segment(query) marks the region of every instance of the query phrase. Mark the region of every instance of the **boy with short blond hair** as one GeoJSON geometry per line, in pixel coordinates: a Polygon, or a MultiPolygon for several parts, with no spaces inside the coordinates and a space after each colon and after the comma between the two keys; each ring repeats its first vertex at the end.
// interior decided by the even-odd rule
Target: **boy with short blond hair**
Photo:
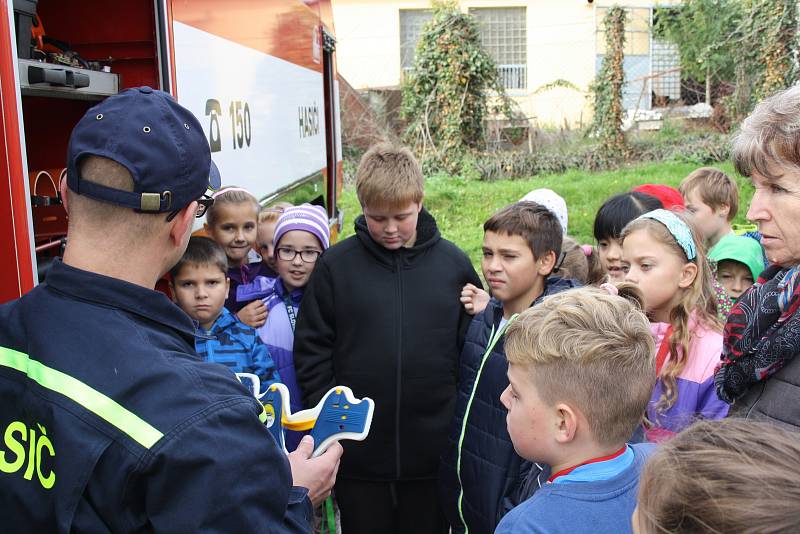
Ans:
{"type": "Polygon", "coordinates": [[[172,290],[176,304],[191,318],[196,321],[202,335],[195,338],[195,350],[204,360],[225,365],[235,373],[251,373],[259,376],[262,392],[272,383],[280,380],[267,347],[261,340],[254,329],[237,320],[235,316],[223,306],[229,290],[228,263],[224,249],[211,239],[203,237],[191,237],[184,255],[170,271],[172,290]]]}
{"type": "Polygon", "coordinates": [[[402,204],[410,202],[421,203],[424,196],[424,178],[420,167],[410,150],[405,147],[397,147],[391,144],[381,143],[371,148],[363,157],[356,172],[356,191],[360,204],[377,208],[402,204]]]}
{"type": "Polygon", "coordinates": [[[545,297],[575,287],[576,283],[551,275],[561,253],[563,232],[558,217],[545,206],[529,201],[520,201],[498,211],[484,223],[482,270],[493,296],[484,310],[472,320],[459,364],[458,397],[449,441],[440,472],[440,489],[445,511],[454,533],[491,534],[504,515],[521,501],[521,486],[532,465],[515,453],[505,425],[505,411],[499,397],[508,384],[504,342],[505,329],[520,312],[539,303],[545,297]]]}
{"type": "Polygon", "coordinates": [[[713,167],[703,167],[695,170],[682,180],[679,190],[685,201],[687,213],[693,220],[704,237],[707,250],[711,250],[722,236],[732,233],[731,222],[738,214],[739,198],[738,188],[735,181],[721,170],[713,167]]]}
{"type": "Polygon", "coordinates": [[[625,297],[601,289],[585,288],[564,292],[546,299],[540,305],[524,311],[508,329],[506,344],[510,384],[500,398],[508,410],[506,422],[515,450],[526,459],[550,465],[552,476],[532,497],[507,514],[498,526],[496,533],[550,532],[558,533],[630,532],[630,517],[635,507],[639,476],[647,456],[652,449],[652,444],[628,445],[631,435],[641,421],[655,382],[654,344],[648,319],[641,310],[641,296],[636,289],[623,287],[619,290],[625,297]]]}
{"type": "Polygon", "coordinates": [[[421,169],[408,149],[381,144],[370,149],[362,159],[356,174],[357,192],[364,213],[355,220],[355,235],[329,248],[317,261],[298,313],[294,349],[295,368],[306,406],[314,406],[329,388],[339,384],[349,386],[356,395],[372,397],[377,407],[368,440],[343,444],[347,451],[342,460],[335,490],[341,513],[342,531],[351,534],[383,532],[447,533],[447,526],[436,493],[436,476],[455,402],[457,363],[469,317],[458,302],[461,289],[466,283],[481,284],[467,256],[452,243],[442,238],[433,217],[423,207],[423,181],[421,169]]]}

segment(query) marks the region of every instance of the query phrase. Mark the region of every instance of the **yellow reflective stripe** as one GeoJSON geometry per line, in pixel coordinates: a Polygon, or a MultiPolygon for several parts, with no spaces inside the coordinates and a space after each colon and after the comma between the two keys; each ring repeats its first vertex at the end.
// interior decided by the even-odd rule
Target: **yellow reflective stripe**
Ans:
{"type": "Polygon", "coordinates": [[[267,415],[265,409],[264,410],[262,405],[262,409],[258,416],[259,419],[261,423],[266,423],[267,419],[267,415]]]}
{"type": "Polygon", "coordinates": [[[129,436],[145,448],[150,448],[164,436],[161,432],[110,398],[71,376],[52,368],[32,359],[26,354],[4,347],[0,347],[0,365],[14,369],[25,374],[32,380],[44,387],[67,397],[111,424],[129,436]]]}

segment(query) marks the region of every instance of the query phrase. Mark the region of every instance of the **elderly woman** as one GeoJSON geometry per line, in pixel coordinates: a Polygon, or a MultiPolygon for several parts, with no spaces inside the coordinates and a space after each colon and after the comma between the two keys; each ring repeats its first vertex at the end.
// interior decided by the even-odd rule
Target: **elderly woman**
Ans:
{"type": "Polygon", "coordinates": [[[757,284],[741,297],[733,309],[725,327],[725,340],[722,364],[715,377],[717,392],[721,399],[733,404],[731,414],[747,417],[766,418],[789,426],[800,427],[800,294],[800,161],[800,87],[792,87],[761,102],[744,122],[733,143],[733,157],[737,172],[750,177],[755,189],[747,217],[758,224],[764,248],[770,265],[760,276],[757,284]]]}

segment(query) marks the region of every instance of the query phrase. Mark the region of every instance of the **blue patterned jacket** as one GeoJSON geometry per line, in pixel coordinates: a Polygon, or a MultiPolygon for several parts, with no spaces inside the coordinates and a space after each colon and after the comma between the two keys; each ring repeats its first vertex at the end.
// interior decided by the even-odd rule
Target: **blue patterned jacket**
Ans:
{"type": "Polygon", "coordinates": [[[201,333],[214,338],[212,339],[198,336],[195,340],[196,352],[206,361],[225,365],[235,373],[251,373],[257,375],[261,382],[261,392],[265,391],[269,384],[281,381],[267,347],[261,340],[254,329],[238,321],[233,314],[223,307],[221,314],[208,331],[198,328],[201,333]]]}

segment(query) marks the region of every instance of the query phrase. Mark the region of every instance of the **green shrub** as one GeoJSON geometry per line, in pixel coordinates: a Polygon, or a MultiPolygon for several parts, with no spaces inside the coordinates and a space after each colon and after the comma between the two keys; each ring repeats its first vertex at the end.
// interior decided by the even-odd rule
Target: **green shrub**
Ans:
{"type": "MultiPolygon", "coordinates": [[[[599,144],[568,144],[570,145],[551,147],[534,153],[520,152],[499,152],[485,153],[475,158],[474,167],[481,180],[488,181],[513,178],[523,178],[547,174],[557,174],[572,170],[595,171],[618,169],[623,163],[614,156],[609,157],[599,144]]],[[[654,162],[680,162],[704,165],[727,160],[729,156],[729,136],[715,132],[701,132],[679,135],[669,132],[661,138],[657,135],[629,140],[627,164],[654,162]]]]}
{"type": "Polygon", "coordinates": [[[622,104],[622,92],[624,84],[624,71],[623,67],[624,57],[626,11],[618,6],[613,6],[608,11],[602,22],[606,48],[599,73],[591,85],[590,90],[594,95],[594,116],[590,130],[600,141],[601,150],[609,160],[621,159],[626,153],[625,137],[622,130],[623,109],[622,104]]]}
{"type": "Polygon", "coordinates": [[[459,173],[464,155],[485,145],[486,119],[493,114],[503,113],[510,118],[511,106],[498,75],[495,63],[482,46],[479,30],[474,17],[461,11],[455,0],[437,0],[432,3],[434,17],[424,27],[417,47],[414,68],[403,78],[401,115],[409,124],[404,135],[404,141],[413,147],[427,172],[443,169],[451,173],[459,173]],[[489,97],[492,92],[497,105],[491,106],[489,97]]]}

